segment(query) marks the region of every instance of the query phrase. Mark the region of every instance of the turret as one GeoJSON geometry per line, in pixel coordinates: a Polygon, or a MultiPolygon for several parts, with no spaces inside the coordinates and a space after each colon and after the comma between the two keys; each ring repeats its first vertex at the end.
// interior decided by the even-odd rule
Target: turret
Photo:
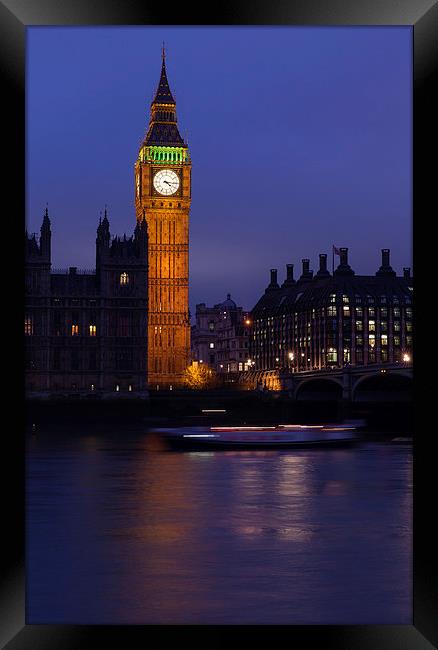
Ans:
{"type": "Polygon", "coordinates": [[[49,217],[48,212],[48,208],[46,207],[45,213],[40,231],[41,235],[40,240],[40,246],[41,256],[50,262],[51,256],[51,226],[49,217]]]}

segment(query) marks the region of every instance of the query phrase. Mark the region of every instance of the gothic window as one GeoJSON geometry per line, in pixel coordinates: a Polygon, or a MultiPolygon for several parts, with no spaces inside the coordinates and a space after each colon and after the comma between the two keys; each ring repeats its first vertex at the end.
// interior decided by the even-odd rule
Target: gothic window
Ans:
{"type": "Polygon", "coordinates": [[[121,313],[119,319],[119,336],[124,336],[122,337],[129,336],[130,334],[129,330],[130,328],[129,316],[130,315],[121,313]]]}
{"type": "Polygon", "coordinates": [[[72,336],[76,336],[79,335],[79,325],[73,323],[71,326],[71,334],[72,336]]]}
{"type": "Polygon", "coordinates": [[[89,355],[89,370],[96,370],[97,362],[97,355],[95,350],[90,350],[89,355]]]}
{"type": "Polygon", "coordinates": [[[60,356],[60,352],[61,352],[59,348],[55,348],[53,352],[53,369],[56,370],[60,370],[61,364],[60,356]]]}
{"type": "Polygon", "coordinates": [[[128,285],[129,283],[129,275],[125,272],[123,272],[120,276],[120,285],[128,285]]]}
{"type": "Polygon", "coordinates": [[[79,357],[78,350],[72,350],[71,353],[71,370],[75,371],[80,369],[79,368],[79,357]]]}
{"type": "Polygon", "coordinates": [[[28,336],[33,335],[33,321],[31,316],[27,315],[25,317],[25,335],[28,336]]]}
{"type": "Polygon", "coordinates": [[[94,324],[90,324],[89,327],[89,335],[92,336],[96,336],[96,325],[94,324]]]}

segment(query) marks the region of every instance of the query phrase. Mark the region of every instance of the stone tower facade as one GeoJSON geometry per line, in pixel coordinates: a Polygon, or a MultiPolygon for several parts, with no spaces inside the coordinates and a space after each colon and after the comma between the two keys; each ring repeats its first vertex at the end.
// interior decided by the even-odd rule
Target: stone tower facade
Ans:
{"type": "Polygon", "coordinates": [[[191,163],[187,144],[180,135],[177,124],[176,105],[167,80],[164,47],[163,49],[161,74],[157,90],[151,105],[149,128],[141,145],[135,165],[135,202],[137,221],[146,218],[149,236],[148,257],[148,379],[150,388],[176,386],[181,383],[182,374],[189,363],[190,345],[190,331],[188,289],[189,261],[189,212],[191,200],[191,163]]]}

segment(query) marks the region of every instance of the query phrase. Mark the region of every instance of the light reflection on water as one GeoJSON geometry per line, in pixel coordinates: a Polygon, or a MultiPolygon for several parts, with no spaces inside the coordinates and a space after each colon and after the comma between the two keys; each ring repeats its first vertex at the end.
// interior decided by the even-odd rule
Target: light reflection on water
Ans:
{"type": "Polygon", "coordinates": [[[411,562],[412,462],[410,447],[369,443],[345,450],[170,452],[156,434],[33,438],[28,443],[27,476],[27,623],[212,624],[241,623],[254,624],[412,624],[411,562]]]}

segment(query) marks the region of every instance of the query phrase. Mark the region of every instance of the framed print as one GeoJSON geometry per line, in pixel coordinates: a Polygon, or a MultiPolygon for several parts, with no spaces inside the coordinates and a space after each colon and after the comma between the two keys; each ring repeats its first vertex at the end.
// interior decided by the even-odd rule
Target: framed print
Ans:
{"type": "Polygon", "coordinates": [[[173,14],[171,25],[165,11],[152,14],[140,3],[63,4],[2,1],[0,47],[5,93],[6,210],[21,242],[25,225],[25,274],[4,272],[17,305],[17,347],[25,350],[10,374],[23,397],[5,437],[11,477],[5,494],[8,517],[2,604],[2,640],[4,647],[85,647],[112,641],[140,646],[154,627],[167,638],[210,640],[211,628],[220,635],[285,633],[288,640],[337,648],[431,648],[437,643],[435,561],[430,529],[433,465],[433,384],[426,382],[431,303],[431,237],[422,238],[434,209],[433,168],[426,162],[435,131],[436,106],[431,93],[436,75],[438,11],[435,3],[356,2],[353,7],[328,7],[322,2],[296,3],[280,12],[257,3],[224,16],[173,14]],[[416,281],[413,289],[412,248],[416,281]]]}

